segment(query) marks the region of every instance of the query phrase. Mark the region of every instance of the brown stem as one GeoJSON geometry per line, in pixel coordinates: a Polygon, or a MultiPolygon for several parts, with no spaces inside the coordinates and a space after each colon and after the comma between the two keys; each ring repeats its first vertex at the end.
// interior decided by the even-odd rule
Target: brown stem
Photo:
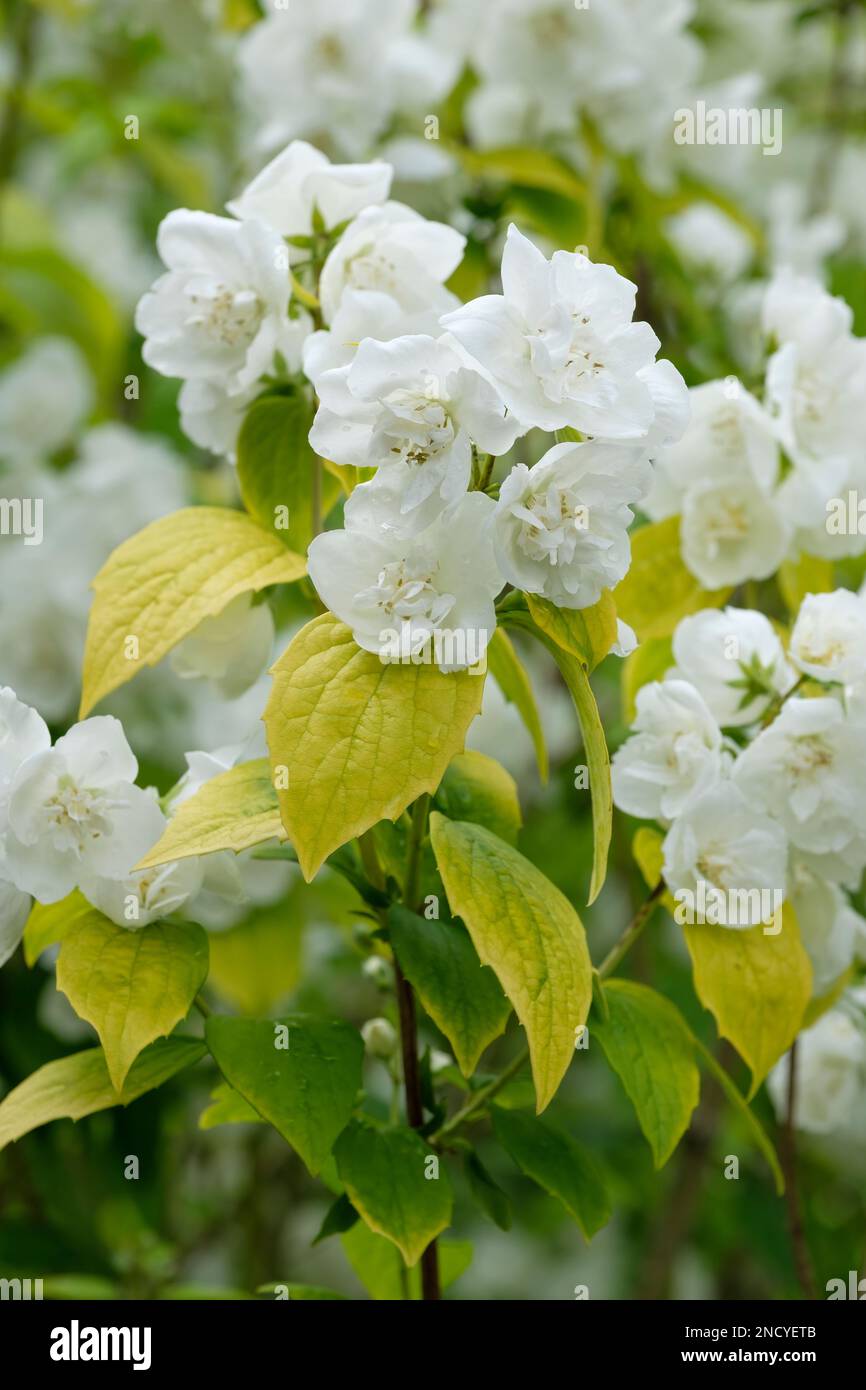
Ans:
{"type": "Polygon", "coordinates": [[[797,1276],[806,1299],[816,1300],[818,1296],[809,1251],[802,1220],[802,1212],[798,1184],[794,1119],[796,1107],[796,1063],[797,1043],[795,1039],[789,1054],[785,1123],[783,1127],[781,1150],[782,1164],[785,1176],[785,1190],[787,1214],[797,1276]]]}

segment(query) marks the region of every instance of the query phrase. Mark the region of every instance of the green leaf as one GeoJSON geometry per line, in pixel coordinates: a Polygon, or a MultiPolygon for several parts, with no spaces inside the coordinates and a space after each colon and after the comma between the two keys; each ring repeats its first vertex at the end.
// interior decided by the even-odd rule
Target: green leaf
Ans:
{"type": "Polygon", "coordinates": [[[491,1041],[503,1033],[512,1008],[495,974],[481,964],[471,938],[464,928],[454,923],[423,919],[401,907],[392,907],[388,915],[390,939],[402,971],[415,989],[426,1011],[450,1042],[463,1076],[471,1077],[481,1055],[491,1041]]]}
{"type": "MultiPolygon", "coordinates": [[[[351,1230],[341,1236],[341,1244],[347,1259],[360,1282],[376,1301],[396,1301],[402,1299],[401,1268],[407,1278],[411,1300],[421,1300],[420,1266],[406,1270],[399,1252],[390,1241],[370,1230],[368,1226],[359,1221],[351,1230]]],[[[451,1286],[470,1265],[473,1252],[471,1242],[440,1240],[437,1244],[439,1259],[440,1281],[443,1291],[451,1286]]]]}
{"type": "Polygon", "coordinates": [[[604,730],[588,675],[582,664],[572,654],[559,650],[553,653],[572,698],[579,720],[587,764],[593,817],[593,864],[587,905],[592,904],[598,896],[605,882],[612,829],[613,805],[609,755],[604,730]]]}
{"type": "Polygon", "coordinates": [[[565,1133],[539,1118],[494,1106],[492,1112],[496,1137],[520,1169],[536,1183],[559,1200],[578,1225],[586,1239],[590,1240],[610,1219],[611,1208],[604,1178],[594,1158],[565,1133]]]}
{"type": "Polygon", "coordinates": [[[511,1204],[506,1194],[493,1179],[473,1149],[465,1154],[465,1169],[471,1192],[477,1204],[500,1229],[507,1231],[511,1226],[511,1204]]]}
{"type": "Polygon", "coordinates": [[[93,581],[95,596],[90,615],[85,649],[80,718],[84,716],[105,696],[132,678],[142,666],[153,666],[207,617],[216,616],[237,596],[301,578],[306,564],[244,513],[226,508],[201,506],[183,509],[153,522],[116,549],[93,581]],[[137,650],[129,643],[136,638],[137,650]]]}
{"type": "Polygon", "coordinates": [[[692,961],[696,994],[715,1017],[719,1033],[733,1044],[753,1072],[750,1099],[778,1059],[788,1050],[800,1030],[804,1014],[812,993],[812,968],[801,941],[797,919],[788,903],[783,907],[783,926],[778,935],[765,934],[763,926],[737,930],[709,924],[686,925],[683,929],[692,961]]]}
{"type": "Polygon", "coordinates": [[[205,1039],[225,1079],[295,1148],[313,1176],[319,1172],[337,1137],[349,1121],[362,1080],[363,1043],[357,1030],[342,1022],[331,1022],[296,1013],[270,1022],[215,1016],[207,1019],[205,1039]],[[276,1045],[285,1039],[279,1025],[288,1027],[288,1048],[276,1045]]]}
{"type": "MultiPolygon", "coordinates": [[[[297,554],[305,554],[313,535],[313,478],[322,465],[308,443],[308,437],[313,418],[312,404],[299,390],[290,393],[266,395],[253,402],[246,415],[237,440],[237,474],[242,500],[254,519],[297,554]],[[281,509],[287,509],[288,527],[281,525],[285,515],[281,509]]],[[[332,475],[325,472],[321,478],[325,516],[341,490],[332,475]]]]}
{"type": "Polygon", "coordinates": [[[705,608],[720,607],[732,593],[731,587],[713,591],[704,590],[697,579],[686,567],[680,553],[679,516],[639,528],[631,537],[632,560],[630,570],[612,593],[619,617],[633,628],[642,643],[645,639],[670,636],[682,618],[705,608]]]}
{"type": "Polygon", "coordinates": [[[547,782],[549,770],[548,756],[539,714],[530,680],[506,632],[501,626],[496,629],[487,649],[488,668],[507,702],[515,705],[532,739],[541,781],[547,782]]]}
{"type": "Polygon", "coordinates": [[[228,1084],[223,1082],[215,1087],[211,1093],[211,1103],[200,1115],[198,1125],[201,1130],[207,1130],[223,1124],[248,1123],[263,1123],[262,1118],[245,1099],[228,1084]]]}
{"type": "Polygon", "coordinates": [[[395,820],[421,793],[435,792],[453,756],[463,749],[466,731],[481,706],[483,679],[464,671],[445,675],[432,665],[383,664],[376,655],[359,649],[347,628],[327,613],[311,622],[298,634],[273,669],[274,686],[264,716],[272,768],[278,788],[287,775],[288,789],[279,791],[282,819],[305,877],[310,880],[331,852],[384,819],[395,820]]]}
{"type": "Polygon", "coordinates": [[[121,1091],[116,1091],[110,1078],[102,1048],[95,1048],[53,1061],[43,1066],[10,1092],[0,1104],[0,1149],[33,1130],[56,1119],[68,1118],[74,1120],[119,1105],[127,1105],[140,1096],[162,1084],[184,1068],[198,1061],[205,1053],[204,1045],[194,1039],[178,1037],[154,1043],[141,1054],[131,1068],[121,1091]]]}
{"type": "Polygon", "coordinates": [[[380,1127],[365,1119],[352,1121],[340,1136],[334,1149],[339,1175],[353,1204],[371,1230],[385,1237],[397,1246],[409,1266],[415,1265],[431,1241],[450,1224],[453,1195],[445,1167],[441,1167],[437,1177],[427,1178],[429,1147],[415,1131],[402,1126],[380,1127]]]}
{"type": "Polygon", "coordinates": [[[314,1246],[333,1235],[344,1233],[352,1228],[359,1221],[359,1215],[345,1194],[341,1193],[328,1210],[317,1234],[311,1243],[314,1246]]]}
{"type": "Polygon", "coordinates": [[[530,594],[525,595],[529,613],[536,626],[554,640],[558,647],[576,657],[590,673],[606,657],[617,640],[617,609],[610,592],[605,591],[598,603],[591,607],[579,610],[559,608],[544,598],[530,594]]]}
{"type": "Polygon", "coordinates": [[[192,796],[182,802],[172,816],[162,837],[137,866],[147,868],[190,857],[228,850],[238,853],[264,841],[284,837],[277,796],[272,782],[267,759],[257,759],[231,768],[208,781],[192,796]]]}
{"type": "Polygon", "coordinates": [[[636,713],[636,698],[639,691],[644,685],[663,678],[665,674],[674,664],[671,638],[666,637],[645,640],[623,661],[621,673],[623,716],[627,723],[633,723],[636,713]]]}
{"type": "Polygon", "coordinates": [[[516,784],[510,774],[494,759],[474,750],[468,750],[452,759],[434,799],[435,807],[451,819],[467,821],[483,825],[511,844],[516,844],[522,822],[516,784]]]}
{"type": "Polygon", "coordinates": [[[56,969],[57,986],[68,998],[79,1017],[92,1024],[100,1037],[112,1082],[119,1091],[133,1062],[145,1047],[159,1037],[167,1035],[188,1012],[208,973],[208,937],[201,927],[192,923],[158,922],[133,931],[120,927],[94,909],[87,917],[83,916],[63,939],[56,969]]]}
{"type": "Polygon", "coordinates": [[[76,924],[94,912],[93,907],[80,891],[76,890],[55,904],[45,905],[34,903],[26,924],[23,937],[23,947],[26,964],[32,968],[44,950],[62,940],[76,924]]]}
{"type": "Polygon", "coordinates": [[[453,913],[463,918],[482,963],[492,966],[527,1033],[539,1113],[551,1101],[573,1056],[576,1029],[586,1021],[592,994],[592,970],[582,923],[568,900],[530,861],[481,826],[449,821],[434,811],[430,821],[433,847],[453,913]]]}
{"type": "Polygon", "coordinates": [[[595,1018],[591,1030],[600,1042],[610,1064],[619,1077],[635,1109],[642,1129],[652,1149],[656,1168],[661,1167],[670,1157],[686,1129],[699,1099],[700,1081],[691,1033],[679,1012],[671,1002],[653,990],[629,980],[611,979],[606,982],[604,991],[609,1019],[595,1018]]]}

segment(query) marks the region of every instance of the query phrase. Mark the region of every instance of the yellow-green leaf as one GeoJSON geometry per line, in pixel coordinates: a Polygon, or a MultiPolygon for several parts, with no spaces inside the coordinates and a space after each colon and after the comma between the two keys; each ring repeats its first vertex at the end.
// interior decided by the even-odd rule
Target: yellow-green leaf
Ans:
{"type": "Polygon", "coordinates": [[[434,811],[431,817],[431,839],[452,912],[464,920],[481,962],[492,967],[527,1033],[539,1113],[550,1103],[573,1056],[577,1028],[586,1022],[592,993],[592,971],[583,926],[575,910],[561,892],[526,858],[481,826],[449,821],[434,811]]]}
{"type": "Polygon", "coordinates": [[[122,1089],[118,1092],[110,1079],[102,1048],[94,1048],[53,1061],[40,1068],[7,1095],[0,1106],[0,1149],[40,1126],[62,1117],[76,1120],[117,1105],[127,1105],[141,1095],[157,1087],[184,1068],[199,1060],[205,1053],[205,1045],[194,1039],[178,1037],[154,1043],[141,1054],[131,1068],[122,1089]]]}
{"type": "MultiPolygon", "coordinates": [[[[294,552],[304,555],[313,536],[313,478],[322,466],[309,444],[308,437],[313,418],[312,405],[300,391],[267,395],[256,400],[246,413],[237,441],[237,475],[242,499],[249,513],[268,531],[294,552]]],[[[340,492],[339,482],[330,472],[321,477],[323,515],[327,514],[340,492]]]]}
{"type": "Polygon", "coordinates": [[[502,627],[498,627],[488,645],[487,654],[488,667],[506,700],[515,705],[532,739],[541,781],[546,782],[549,770],[548,756],[542,727],[531,683],[510,639],[502,627]]]}
{"type": "Polygon", "coordinates": [[[544,598],[530,594],[525,595],[530,615],[537,626],[556,642],[558,646],[575,657],[591,672],[609,653],[617,638],[617,609],[610,592],[605,590],[598,603],[591,607],[579,610],[559,608],[544,598]]]}
{"type": "Polygon", "coordinates": [[[461,146],[460,156],[468,172],[477,175],[489,175],[518,186],[540,189],[582,203],[586,195],[586,185],[570,167],[555,156],[538,148],[516,147],[504,147],[490,150],[476,151],[461,146]]]}
{"type": "Polygon", "coordinates": [[[782,930],[776,935],[766,934],[762,925],[742,930],[707,924],[686,925],[683,931],[692,960],[695,988],[702,1003],[714,1014],[720,1035],[730,1040],[752,1071],[751,1097],[779,1058],[787,1051],[800,1029],[812,989],[812,967],[801,941],[797,919],[789,904],[784,905],[782,930]]]}
{"type": "Polygon", "coordinates": [[[802,602],[807,594],[829,592],[834,588],[834,566],[830,560],[802,554],[795,559],[783,562],[778,571],[778,584],[787,608],[792,615],[797,613],[802,602]]]}
{"type": "Polygon", "coordinates": [[[119,1092],[135,1059],[149,1043],[165,1035],[186,1015],[208,972],[208,945],[206,933],[197,924],[158,922],[133,932],[118,926],[94,909],[89,916],[81,918],[63,940],[57,964],[57,987],[66,994],[77,1014],[96,1029],[104,1050],[108,1073],[119,1092]]]}
{"type": "Polygon", "coordinates": [[[640,528],[631,535],[632,560],[629,572],[612,593],[619,617],[634,629],[640,641],[650,638],[670,636],[683,617],[705,608],[720,607],[733,592],[730,587],[713,591],[706,591],[686,567],[681,555],[678,515],[640,528]]]}
{"type": "Polygon", "coordinates": [[[64,899],[49,905],[34,903],[26,924],[22,942],[26,964],[32,968],[44,950],[62,940],[77,923],[94,912],[93,907],[77,888],[64,899]]]}
{"type": "MultiPolygon", "coordinates": [[[[297,985],[300,976],[303,916],[298,894],[293,892],[279,902],[258,909],[232,928],[210,934],[210,963],[209,983],[232,1007],[249,1016],[265,1016],[276,1006],[284,1004],[297,985]]],[[[302,887],[299,877],[295,885],[302,887]]]]}
{"type": "Polygon", "coordinates": [[[264,717],[274,779],[278,790],[283,823],[306,878],[310,880],[330,853],[383,819],[395,820],[421,793],[435,792],[452,758],[463,749],[466,733],[482,702],[483,679],[466,671],[444,675],[433,665],[386,664],[356,645],[349,629],[327,613],[311,622],[298,634],[273,669],[273,688],[264,717]]]}
{"type": "Polygon", "coordinates": [[[208,781],[192,796],[182,802],[171,818],[161,838],[142,860],[138,868],[153,867],[188,857],[228,850],[239,852],[267,840],[285,837],[279,812],[279,806],[267,759],[258,759],[231,768],[208,781]]]}
{"type": "Polygon", "coordinates": [[[415,1265],[428,1245],[450,1223],[453,1198],[446,1170],[440,1166],[438,1177],[429,1179],[425,1175],[429,1147],[417,1133],[403,1126],[379,1127],[365,1118],[352,1121],[340,1136],[334,1149],[339,1175],[353,1204],[369,1228],[398,1246],[408,1266],[415,1265]]]}
{"type": "Polygon", "coordinates": [[[495,760],[475,750],[468,750],[452,759],[434,799],[436,808],[451,819],[468,821],[484,825],[508,843],[516,844],[522,822],[516,784],[510,774],[495,760]]]}
{"type": "Polygon", "coordinates": [[[153,666],[207,617],[216,616],[237,596],[301,578],[306,563],[244,513],[220,507],[190,507],[153,522],[114,551],[93,582],[95,594],[85,646],[81,718],[103,697],[132,678],[142,666],[153,666]]]}

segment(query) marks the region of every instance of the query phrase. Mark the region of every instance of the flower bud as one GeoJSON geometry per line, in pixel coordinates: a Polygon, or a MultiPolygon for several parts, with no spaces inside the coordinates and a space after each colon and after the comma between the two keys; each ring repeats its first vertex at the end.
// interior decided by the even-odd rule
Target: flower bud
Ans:
{"type": "Polygon", "coordinates": [[[395,1029],[387,1019],[379,1017],[368,1020],[362,1027],[361,1032],[368,1054],[383,1061],[389,1061],[395,1053],[397,1046],[397,1035],[395,1029]]]}

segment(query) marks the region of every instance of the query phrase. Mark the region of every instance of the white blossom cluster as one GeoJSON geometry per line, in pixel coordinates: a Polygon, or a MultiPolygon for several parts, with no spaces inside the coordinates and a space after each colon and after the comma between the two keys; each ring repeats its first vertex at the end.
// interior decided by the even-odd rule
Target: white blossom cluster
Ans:
{"type": "Polygon", "coordinates": [[[713,899],[717,912],[705,919],[733,929],[763,922],[767,894],[793,905],[812,964],[815,995],[821,995],[857,958],[866,959],[866,923],[853,909],[845,892],[857,890],[866,865],[866,836],[859,807],[866,773],[866,600],[845,589],[804,598],[785,649],[773,624],[760,613],[740,609],[704,610],[680,621],[673,638],[673,668],[638,691],[633,732],[612,759],[614,802],[628,814],[658,822],[664,829],[663,876],[675,898],[713,899]]]}
{"type": "Polygon", "coordinates": [[[687,566],[706,588],[713,589],[770,577],[784,561],[805,554],[832,560],[866,552],[866,340],[852,333],[852,312],[844,301],[827,293],[819,282],[785,271],[772,279],[763,298],[762,324],[771,352],[766,363],[761,401],[735,378],[709,382],[691,389],[691,421],[680,441],[657,454],[653,486],[643,508],[655,520],[679,514],[682,554],[687,566]]]}
{"type": "Polygon", "coordinates": [[[467,67],[476,79],[466,102],[466,126],[474,146],[488,148],[574,137],[582,113],[590,114],[613,149],[627,151],[645,149],[663,134],[669,139],[670,113],[680,104],[703,66],[703,46],[687,27],[694,11],[690,0],[606,0],[602,3],[580,3],[575,0],[436,0],[422,7],[414,0],[321,0],[309,5],[271,3],[263,20],[249,31],[240,45],[239,64],[242,92],[254,120],[259,145],[269,151],[290,138],[308,138],[351,158],[366,157],[394,128],[416,129],[426,113],[435,112],[467,67]]]}
{"type": "MultiPolygon", "coordinates": [[[[673,365],[656,357],[660,343],[648,324],[633,321],[636,287],[610,267],[561,250],[548,259],[514,226],[510,227],[501,264],[502,292],[461,304],[446,285],[463,255],[464,236],[388,198],[392,171],[387,164],[332,165],[316,150],[296,140],[271,162],[230,206],[230,219],[179,209],[162,222],[158,246],[168,269],[138,306],[145,358],[157,371],[185,378],[179,401],[185,428],[197,441],[230,451],[242,413],[271,371],[303,369],[319,400],[310,440],[318,455],[341,467],[374,469],[373,480],[357,486],[345,506],[344,527],[318,535],[309,548],[309,573],[321,597],[366,650],[382,654],[387,633],[404,660],[420,656],[438,631],[474,635],[473,653],[482,653],[495,626],[494,599],[507,583],[573,609],[592,605],[627,572],[630,554],[627,529],[651,479],[650,454],[680,436],[687,420],[687,392],[673,365]],[[531,468],[518,462],[498,485],[491,483],[495,461],[531,430],[568,433],[531,468]],[[318,231],[330,235],[315,294],[321,326],[315,329],[292,269],[318,231]]],[[[473,665],[465,646],[435,655],[443,671],[473,665]]]]}
{"type": "Polygon", "coordinates": [[[111,716],[95,716],[76,724],[54,742],[45,721],[9,687],[0,687],[0,966],[8,960],[20,941],[33,899],[44,904],[56,903],[76,889],[114,922],[133,931],[181,910],[212,930],[230,926],[253,904],[272,900],[284,892],[291,865],[253,863],[248,852],[237,856],[228,851],[188,858],[143,870],[134,867],[162,837],[171,815],[212,777],[265,752],[262,730],[239,746],[187,754],[187,772],[171,793],[160,801],[155,789],[136,786],[139,767],[119,720],[111,716]]]}

